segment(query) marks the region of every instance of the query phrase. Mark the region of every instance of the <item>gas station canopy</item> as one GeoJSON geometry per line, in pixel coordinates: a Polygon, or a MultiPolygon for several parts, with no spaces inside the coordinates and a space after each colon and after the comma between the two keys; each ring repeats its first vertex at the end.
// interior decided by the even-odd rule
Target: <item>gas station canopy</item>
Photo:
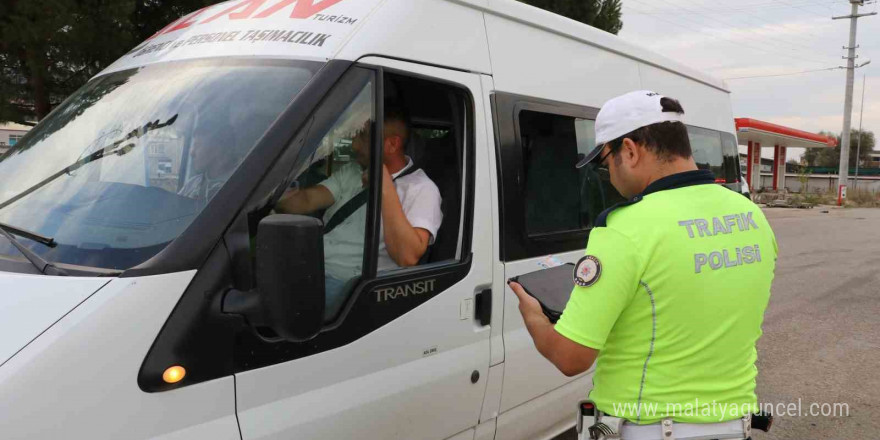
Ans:
{"type": "Polygon", "coordinates": [[[738,139],[741,144],[748,142],[758,143],[767,146],[773,146],[777,145],[792,148],[812,148],[821,147],[832,148],[838,145],[835,138],[829,137],[771,123],[749,118],[735,118],[738,139]]]}
{"type": "Polygon", "coordinates": [[[785,187],[785,165],[787,148],[833,148],[837,146],[837,139],[771,123],[749,118],[736,118],[735,122],[739,144],[748,146],[747,182],[753,191],[761,188],[760,175],[761,146],[774,147],[773,186],[774,190],[785,187]]]}

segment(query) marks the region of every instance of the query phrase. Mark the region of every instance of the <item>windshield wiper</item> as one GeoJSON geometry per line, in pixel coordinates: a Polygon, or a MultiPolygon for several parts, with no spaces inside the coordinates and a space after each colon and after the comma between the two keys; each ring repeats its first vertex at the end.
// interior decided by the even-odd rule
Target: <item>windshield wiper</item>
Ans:
{"type": "Polygon", "coordinates": [[[32,251],[19,242],[12,234],[18,235],[27,238],[45,245],[49,247],[54,247],[58,244],[51,238],[47,237],[28,231],[1,223],[0,224],[0,235],[4,236],[16,248],[43,274],[57,276],[68,276],[67,272],[55,266],[32,251]]]}
{"type": "Polygon", "coordinates": [[[75,162],[69,166],[59,171],[28,189],[9,199],[0,204],[0,210],[19,200],[39,189],[63,175],[68,174],[87,164],[113,155],[122,156],[134,149],[136,145],[132,142],[120,147],[120,145],[133,138],[139,138],[152,131],[160,129],[171,125],[177,120],[178,114],[176,114],[161,124],[158,119],[154,122],[150,122],[130,132],[121,139],[114,142],[108,146],[97,151],[75,162]]]}
{"type": "Polygon", "coordinates": [[[11,234],[26,238],[39,243],[43,244],[48,247],[53,248],[57,246],[57,242],[53,238],[44,236],[39,234],[4,223],[0,223],[0,227],[11,234]]]}

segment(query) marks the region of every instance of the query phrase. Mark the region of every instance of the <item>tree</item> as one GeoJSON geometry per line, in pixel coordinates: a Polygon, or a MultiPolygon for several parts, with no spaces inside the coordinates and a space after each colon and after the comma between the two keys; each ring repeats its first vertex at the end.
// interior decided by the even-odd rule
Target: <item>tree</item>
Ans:
{"type": "Polygon", "coordinates": [[[30,125],[44,117],[69,95],[123,54],[170,22],[189,12],[215,2],[215,0],[3,0],[0,4],[0,122],[10,121],[30,125]]]}
{"type": "Polygon", "coordinates": [[[570,18],[616,35],[622,29],[621,12],[621,0],[518,0],[524,3],[570,18]]]}
{"type": "MultiPolygon", "coordinates": [[[[838,146],[833,149],[827,148],[807,148],[804,154],[804,159],[809,167],[836,167],[839,162],[840,153],[839,152],[839,141],[838,146]]],[[[837,137],[834,133],[822,131],[819,134],[830,137],[837,137]]]]}
{"type": "Polygon", "coordinates": [[[3,72],[0,82],[0,120],[28,123],[42,118],[67,96],[120,55],[132,44],[129,18],[134,8],[134,0],[6,0],[0,8],[0,68],[3,72]]]}
{"type": "MultiPolygon", "coordinates": [[[[832,133],[822,131],[820,134],[837,138],[838,146],[832,149],[828,148],[808,148],[804,154],[804,159],[809,167],[828,167],[835,168],[839,167],[840,159],[841,137],[837,136],[832,133]]],[[[875,145],[875,138],[873,132],[862,130],[852,130],[851,134],[849,164],[850,167],[855,167],[857,150],[859,149],[859,138],[861,138],[861,147],[859,152],[860,160],[860,166],[864,166],[870,163],[870,155],[875,145]]]]}
{"type": "MultiPolygon", "coordinates": [[[[136,43],[142,42],[167,25],[185,15],[198,10],[206,6],[221,2],[221,0],[140,0],[136,3],[132,19],[136,43]]],[[[129,46],[126,50],[132,49],[129,46]]]]}
{"type": "Polygon", "coordinates": [[[800,184],[800,190],[801,194],[807,194],[809,191],[809,179],[811,174],[806,167],[803,167],[798,170],[797,175],[797,179],[800,184]]]}
{"type": "Polygon", "coordinates": [[[866,166],[870,164],[871,159],[870,155],[875,146],[875,137],[873,132],[862,130],[860,133],[858,130],[854,130],[851,135],[850,162],[850,166],[855,167],[857,150],[859,155],[858,158],[860,167],[866,166]],[[859,138],[861,138],[861,143],[859,146],[859,138]]]}

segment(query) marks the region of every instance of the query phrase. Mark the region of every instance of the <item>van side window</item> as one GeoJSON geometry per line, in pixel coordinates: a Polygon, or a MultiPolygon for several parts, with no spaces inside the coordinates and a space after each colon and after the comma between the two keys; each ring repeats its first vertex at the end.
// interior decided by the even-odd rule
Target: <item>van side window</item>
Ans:
{"type": "Polygon", "coordinates": [[[701,128],[691,126],[687,126],[687,129],[694,159],[698,168],[705,170],[707,169],[713,172],[717,178],[725,178],[724,163],[721,140],[721,133],[717,131],[701,128]]]}
{"type": "MultiPolygon", "coordinates": [[[[243,329],[236,338],[236,368],[243,371],[301,358],[344,346],[388,324],[456,286],[471,273],[471,246],[475,176],[474,100],[467,86],[408,75],[377,66],[362,65],[349,69],[312,113],[308,122],[290,142],[291,148],[299,148],[292,165],[282,165],[278,184],[248,222],[253,239],[261,217],[270,213],[308,215],[322,219],[325,293],[324,330],[308,342],[279,341],[270,329],[263,327],[243,329]],[[394,258],[385,239],[392,224],[382,210],[395,204],[406,216],[410,226],[430,232],[430,242],[420,254],[403,262],[394,258]],[[407,212],[410,207],[427,200],[426,209],[407,212]],[[393,201],[384,188],[394,188],[393,201]]],[[[294,286],[290,286],[291,296],[303,293],[294,286]]]]}
{"type": "Polygon", "coordinates": [[[602,198],[598,190],[599,186],[594,180],[599,176],[587,174],[593,170],[575,168],[579,155],[588,153],[595,144],[594,121],[567,116],[524,110],[519,113],[519,128],[523,153],[526,231],[530,237],[556,233],[586,230],[591,226],[593,220],[603,208],[602,198]]]}
{"type": "Polygon", "coordinates": [[[608,172],[591,167],[575,168],[581,155],[586,154],[595,146],[595,131],[594,122],[599,109],[503,92],[494,92],[492,100],[499,174],[501,241],[501,260],[507,262],[565,252],[582,250],[597,216],[606,208],[621,199],[610,183],[608,172]]]}
{"type": "MultiPolygon", "coordinates": [[[[395,255],[395,251],[388,248],[390,231],[385,229],[384,219],[377,256],[379,273],[394,272],[414,266],[461,259],[461,235],[462,194],[465,159],[464,152],[466,99],[458,88],[423,79],[390,73],[385,74],[385,138],[384,163],[388,166],[399,162],[407,168],[399,169],[393,182],[402,209],[409,223],[428,242],[424,252],[416,254],[417,262],[412,255],[395,255]],[[401,125],[405,125],[405,145],[402,152],[393,151],[393,137],[401,125]],[[412,261],[404,261],[407,256],[412,261]]],[[[390,213],[383,204],[383,217],[390,213]]]]}
{"type": "Polygon", "coordinates": [[[329,321],[337,316],[345,302],[364,273],[364,255],[370,193],[371,189],[368,180],[374,123],[375,79],[368,71],[354,71],[356,90],[343,102],[332,102],[333,106],[341,107],[335,115],[326,119],[326,127],[312,127],[302,154],[308,155],[291,174],[289,187],[274,207],[278,213],[308,215],[321,219],[324,224],[323,242],[326,302],[325,300],[325,320],[329,321]]]}
{"type": "Polygon", "coordinates": [[[467,112],[465,96],[459,89],[422,79],[389,73],[384,74],[383,116],[375,115],[376,79],[363,71],[353,76],[361,76],[359,89],[350,91],[351,97],[331,117],[315,118],[326,120],[323,127],[312,127],[302,154],[308,155],[289,176],[290,185],[275,207],[276,212],[311,215],[324,222],[324,257],[326,304],[325,319],[328,323],[338,318],[360,282],[374,277],[367,269],[372,266],[380,276],[434,263],[459,261],[461,255],[465,122],[467,112]],[[369,233],[376,226],[371,220],[371,193],[377,190],[384,192],[379,198],[378,239],[369,260],[364,251],[370,248],[369,233]],[[370,172],[381,152],[381,179],[371,179],[370,172]],[[384,143],[376,146],[373,131],[382,123],[384,143]],[[384,193],[386,184],[395,190],[394,199],[389,199],[384,193]],[[381,187],[373,188],[370,183],[380,182],[381,187]]]}
{"type": "Polygon", "coordinates": [[[724,176],[716,176],[725,178],[727,184],[734,184],[740,182],[740,172],[738,148],[736,137],[730,133],[722,133],[721,136],[724,159],[724,163],[723,167],[724,171],[724,176]]]}

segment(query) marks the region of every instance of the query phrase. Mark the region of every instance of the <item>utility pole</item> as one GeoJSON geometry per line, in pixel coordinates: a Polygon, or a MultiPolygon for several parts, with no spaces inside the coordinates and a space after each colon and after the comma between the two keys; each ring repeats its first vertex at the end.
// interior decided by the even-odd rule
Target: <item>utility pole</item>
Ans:
{"type": "Polygon", "coordinates": [[[862,96],[860,108],[859,135],[857,146],[856,164],[855,168],[854,189],[857,189],[860,155],[860,151],[861,141],[863,136],[862,131],[862,123],[863,117],[864,103],[866,79],[866,75],[863,73],[863,79],[862,96]]]}
{"type": "Polygon", "coordinates": [[[851,6],[851,15],[847,16],[832,17],[833,20],[848,18],[850,19],[850,30],[849,45],[845,48],[848,50],[847,63],[846,85],[844,115],[843,130],[842,135],[838,185],[839,190],[838,195],[838,204],[843,205],[846,193],[845,191],[848,178],[848,169],[850,138],[853,89],[854,76],[856,53],[855,55],[856,45],[857,23],[858,18],[877,14],[876,12],[864,14],[858,14],[858,7],[864,4],[864,0],[850,0],[851,6]]]}

